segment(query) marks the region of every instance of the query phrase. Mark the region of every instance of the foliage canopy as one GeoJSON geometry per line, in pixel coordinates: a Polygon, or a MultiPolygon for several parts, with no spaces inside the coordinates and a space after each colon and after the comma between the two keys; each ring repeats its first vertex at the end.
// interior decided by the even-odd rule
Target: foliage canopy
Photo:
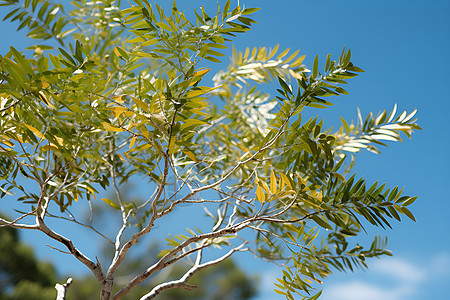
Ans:
{"type": "Polygon", "coordinates": [[[39,230],[60,243],[94,274],[101,287],[101,299],[120,299],[141,282],[186,258],[192,259],[192,267],[181,278],[156,285],[140,299],[150,299],[167,289],[178,288],[192,289],[188,279],[199,270],[221,262],[236,252],[250,251],[261,258],[286,264],[283,274],[275,284],[276,292],[291,300],[296,292],[309,299],[316,299],[321,293],[312,294],[316,285],[334,269],[341,270],[364,266],[366,258],[387,254],[385,239],[378,238],[367,248],[353,242],[366,225],[391,227],[391,219],[414,218],[408,207],[417,197],[403,196],[399,187],[389,188],[378,182],[371,184],[351,173],[353,154],[363,149],[377,153],[385,141],[400,141],[402,132],[410,137],[413,129],[420,129],[414,118],[416,112],[396,114],[396,108],[363,118],[359,112],[357,123],[342,121],[342,126],[335,132],[323,127],[323,120],[316,118],[302,120],[302,111],[313,108],[324,109],[332,105],[330,97],[348,94],[342,86],[363,71],[351,62],[351,50],[344,49],[336,60],[328,55],[322,68],[316,55],[311,70],[302,64],[305,56],[287,49],[257,47],[240,52],[233,48],[229,67],[210,76],[215,63],[220,63],[235,36],[249,30],[254,21],[252,15],[259,9],[236,5],[229,0],[210,10],[203,7],[189,18],[174,3],[168,10],[144,0],[136,0],[125,9],[116,1],[89,2],[74,0],[69,11],[62,5],[46,0],[0,0],[9,11],[4,20],[19,21],[19,29],[27,29],[27,36],[39,42],[30,49],[35,52],[28,56],[13,48],[0,58],[0,193],[29,205],[15,220],[0,219],[3,226],[39,230]],[[182,212],[187,205],[204,210],[211,219],[209,223],[189,224],[187,230],[167,238],[167,250],[160,253],[157,261],[126,283],[115,281],[115,274],[130,250],[169,215],[182,212]],[[92,229],[111,244],[115,256],[106,266],[84,255],[70,239],[47,224],[51,218],[73,222],[92,229]],[[117,210],[123,223],[112,237],[105,234],[90,221],[83,222],[71,210],[82,202],[98,204],[100,191],[108,188],[115,190],[117,201],[103,198],[103,204],[117,210]],[[147,199],[138,203],[121,196],[119,185],[126,182],[140,182],[148,187],[147,199]],[[260,91],[259,87],[272,81],[268,88],[277,85],[275,97],[260,91]]]}

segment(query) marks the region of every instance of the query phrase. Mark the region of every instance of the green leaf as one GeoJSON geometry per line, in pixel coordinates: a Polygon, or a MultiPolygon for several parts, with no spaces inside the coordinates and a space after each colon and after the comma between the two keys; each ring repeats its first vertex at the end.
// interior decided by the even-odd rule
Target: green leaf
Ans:
{"type": "Polygon", "coordinates": [[[262,8],[247,8],[243,10],[242,13],[243,15],[247,15],[252,14],[260,10],[262,8]]]}
{"type": "Polygon", "coordinates": [[[406,214],[408,217],[409,218],[415,222],[416,221],[414,216],[413,215],[409,210],[409,209],[403,206],[401,208],[402,212],[406,214]]]}
{"type": "Polygon", "coordinates": [[[318,53],[315,57],[313,65],[312,79],[313,78],[315,79],[317,77],[318,73],[318,53]]]}
{"type": "Polygon", "coordinates": [[[116,209],[120,209],[120,206],[113,201],[112,200],[105,198],[100,199],[109,205],[113,208],[116,209]]]}

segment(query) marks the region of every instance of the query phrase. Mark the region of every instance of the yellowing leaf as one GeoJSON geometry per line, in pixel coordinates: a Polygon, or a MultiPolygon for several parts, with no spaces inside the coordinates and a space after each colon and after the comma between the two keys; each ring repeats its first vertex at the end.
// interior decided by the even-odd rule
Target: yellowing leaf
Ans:
{"type": "Polygon", "coordinates": [[[111,110],[115,118],[119,117],[122,113],[128,110],[126,107],[110,107],[107,109],[111,110]]]}
{"type": "Polygon", "coordinates": [[[126,129],[128,130],[132,130],[132,129],[136,124],[132,121],[131,120],[126,129]]]}
{"type": "Polygon", "coordinates": [[[170,154],[175,153],[175,152],[177,149],[178,148],[175,142],[175,138],[173,138],[170,140],[170,144],[168,146],[169,152],[170,154]]]}
{"type": "Polygon", "coordinates": [[[116,203],[111,200],[106,198],[104,198],[100,199],[115,209],[120,209],[120,206],[116,204],[116,203]]]}
{"type": "Polygon", "coordinates": [[[259,180],[259,183],[263,188],[266,192],[268,194],[270,194],[270,190],[266,182],[265,182],[261,180],[259,180]]]}
{"type": "Polygon", "coordinates": [[[143,136],[148,140],[150,140],[149,131],[144,127],[145,128],[141,130],[143,136]]]}
{"type": "Polygon", "coordinates": [[[300,74],[296,72],[291,69],[289,69],[289,71],[290,75],[296,79],[301,80],[302,80],[302,78],[300,74]]]}
{"type": "Polygon", "coordinates": [[[291,184],[289,179],[288,179],[287,175],[283,174],[284,173],[279,173],[279,174],[281,178],[281,189],[283,189],[286,184],[292,191],[293,188],[291,184]]]}
{"type": "Polygon", "coordinates": [[[52,109],[56,109],[48,100],[45,95],[42,91],[39,91],[40,98],[41,98],[46,105],[52,109]]]}
{"type": "Polygon", "coordinates": [[[133,137],[130,142],[129,149],[131,149],[134,145],[136,140],[136,136],[133,136],[133,137]]]}
{"type": "Polygon", "coordinates": [[[295,176],[299,179],[302,184],[307,185],[307,178],[305,179],[300,175],[297,173],[295,173],[295,176]]]}
{"type": "Polygon", "coordinates": [[[128,59],[128,54],[125,50],[118,46],[117,45],[114,49],[114,53],[118,56],[121,57],[125,57],[123,58],[128,59]]]}
{"type": "Polygon", "coordinates": [[[300,66],[306,57],[306,55],[303,55],[299,57],[291,64],[291,68],[295,67],[300,66]]]}
{"type": "Polygon", "coordinates": [[[203,70],[198,71],[192,74],[193,78],[193,79],[189,86],[192,86],[201,80],[202,77],[212,69],[205,69],[203,70]]]}
{"type": "Polygon", "coordinates": [[[10,142],[9,143],[9,138],[2,136],[0,136],[6,140],[1,140],[0,142],[5,144],[11,147],[14,147],[14,144],[10,142]]]}
{"type": "Polygon", "coordinates": [[[196,72],[192,75],[193,77],[202,76],[209,72],[211,69],[203,69],[205,70],[201,70],[196,72]]]}
{"type": "Polygon", "coordinates": [[[148,110],[149,112],[149,108],[147,104],[141,100],[137,98],[133,97],[132,98],[133,100],[136,105],[140,108],[147,112],[148,110]]]}
{"type": "Polygon", "coordinates": [[[41,147],[40,148],[42,152],[51,151],[59,151],[59,148],[55,145],[52,143],[45,145],[41,147]]]}
{"type": "Polygon", "coordinates": [[[200,87],[196,87],[189,90],[185,96],[187,98],[191,98],[206,94],[221,87],[222,86],[212,87],[213,88],[209,87],[202,86],[200,87]]]}
{"type": "Polygon", "coordinates": [[[205,124],[207,123],[201,120],[195,119],[187,119],[180,127],[180,131],[184,130],[185,128],[194,127],[205,124]]]}
{"type": "Polygon", "coordinates": [[[183,151],[183,153],[185,153],[188,157],[192,159],[193,161],[197,162],[201,161],[195,156],[195,154],[190,151],[183,151]]]}
{"type": "Polygon", "coordinates": [[[118,127],[116,127],[108,123],[104,122],[102,122],[102,124],[105,130],[117,132],[122,132],[126,130],[118,127]]]}
{"type": "Polygon", "coordinates": [[[277,190],[277,178],[273,170],[272,169],[271,174],[270,189],[272,194],[276,194],[277,190]]]}
{"type": "Polygon", "coordinates": [[[15,135],[14,138],[16,140],[20,143],[26,143],[26,142],[21,135],[15,135]]]}
{"type": "Polygon", "coordinates": [[[126,95],[118,95],[120,96],[112,97],[112,99],[116,102],[121,103],[125,103],[124,102],[126,98],[126,95]]]}
{"type": "Polygon", "coordinates": [[[44,135],[38,130],[32,126],[27,124],[24,124],[28,129],[32,131],[35,135],[42,139],[45,139],[44,135]]]}
{"type": "Polygon", "coordinates": [[[141,37],[137,37],[129,40],[126,40],[125,43],[141,43],[145,41],[145,39],[141,37]]]}
{"type": "Polygon", "coordinates": [[[88,186],[86,186],[86,188],[93,196],[95,200],[96,197],[96,191],[90,187],[88,186]]]}
{"type": "Polygon", "coordinates": [[[59,145],[62,146],[63,146],[63,139],[59,137],[55,136],[54,137],[59,145]]]}
{"type": "Polygon", "coordinates": [[[256,190],[256,195],[257,199],[260,203],[264,203],[265,199],[265,195],[263,190],[259,184],[258,183],[256,190]]]}

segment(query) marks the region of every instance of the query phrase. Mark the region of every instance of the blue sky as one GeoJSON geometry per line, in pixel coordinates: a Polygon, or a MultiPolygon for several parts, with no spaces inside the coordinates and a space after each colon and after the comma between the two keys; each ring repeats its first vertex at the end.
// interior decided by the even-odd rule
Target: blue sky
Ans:
{"type": "MultiPolygon", "coordinates": [[[[362,153],[358,155],[356,171],[370,181],[382,180],[391,186],[405,186],[404,194],[420,196],[411,208],[417,219],[415,223],[405,218],[403,222],[394,224],[394,230],[372,232],[389,236],[389,248],[394,252],[394,257],[371,261],[369,271],[344,274],[333,274],[325,283],[324,300],[371,300],[382,299],[387,300],[450,299],[450,263],[450,197],[448,192],[450,177],[449,125],[450,99],[447,89],[450,85],[448,50],[450,46],[450,2],[445,0],[417,1],[412,0],[380,1],[343,0],[311,1],[291,1],[248,0],[240,2],[246,6],[263,8],[254,15],[258,22],[248,34],[238,36],[235,43],[236,48],[241,49],[247,46],[273,46],[279,43],[281,48],[301,49],[302,53],[307,55],[306,64],[310,66],[317,52],[323,63],[327,53],[338,56],[344,46],[352,50],[352,62],[367,71],[351,81],[347,89],[351,95],[334,99],[335,105],[326,111],[311,111],[325,117],[329,126],[338,125],[340,115],[347,119],[356,119],[356,106],[364,114],[392,108],[396,102],[400,111],[418,109],[419,124],[424,130],[415,133],[411,141],[405,138],[403,143],[389,144],[389,148],[380,149],[383,154],[362,153]]],[[[273,265],[247,264],[248,260],[240,258],[239,263],[251,272],[260,274],[263,285],[258,300],[278,299],[271,284],[278,271],[273,265]]],[[[23,32],[16,33],[13,25],[1,24],[3,38],[0,44],[0,53],[5,53],[11,44],[19,49],[31,44],[23,39],[23,32]]],[[[42,257],[50,257],[56,253],[39,247],[38,254],[42,257]]],[[[202,1],[182,1],[185,7],[198,7],[202,1]]],[[[4,16],[4,9],[0,7],[0,16],[4,16]]]]}
{"type": "MultiPolygon", "coordinates": [[[[417,117],[423,130],[415,133],[412,140],[404,139],[404,143],[391,143],[388,148],[380,149],[383,154],[360,153],[357,158],[356,172],[371,181],[381,180],[392,186],[405,186],[405,193],[419,196],[412,209],[417,219],[417,223],[407,220],[394,224],[394,230],[379,230],[374,233],[389,236],[389,248],[394,252],[394,257],[371,261],[369,271],[344,274],[333,274],[325,283],[324,300],[374,300],[378,299],[393,300],[450,299],[450,219],[448,215],[450,207],[449,185],[450,149],[449,118],[450,98],[445,90],[449,85],[450,76],[448,72],[450,65],[447,55],[450,44],[450,1],[347,1],[248,1],[248,3],[263,8],[257,14],[258,25],[239,43],[269,45],[280,43],[281,48],[301,49],[307,56],[306,63],[310,65],[316,53],[322,58],[329,52],[337,57],[344,46],[352,49],[352,61],[366,71],[350,82],[348,89],[351,95],[334,100],[335,106],[327,111],[326,118],[330,125],[338,124],[339,116],[354,120],[357,106],[363,114],[391,108],[396,102],[400,110],[418,109],[417,117]]],[[[257,299],[274,299],[269,287],[266,294],[257,299]]],[[[273,268],[273,274],[266,276],[267,284],[278,272],[273,268]]]]}

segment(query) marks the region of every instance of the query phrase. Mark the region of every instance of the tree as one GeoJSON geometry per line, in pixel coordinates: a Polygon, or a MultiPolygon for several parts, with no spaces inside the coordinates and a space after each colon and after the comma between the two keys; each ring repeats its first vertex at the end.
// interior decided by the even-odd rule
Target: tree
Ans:
{"type": "Polygon", "coordinates": [[[31,294],[33,299],[52,299],[56,293],[53,287],[56,280],[55,268],[50,264],[37,261],[31,248],[20,241],[17,229],[11,228],[0,228],[0,299],[4,300],[21,299],[28,298],[31,294]],[[7,294],[7,291],[13,291],[12,296],[7,294]]]}
{"type": "MultiPolygon", "coordinates": [[[[40,262],[34,255],[32,249],[20,241],[17,228],[0,228],[0,300],[29,299],[43,300],[54,299],[56,294],[54,286],[57,279],[54,266],[49,263],[40,262]]],[[[232,260],[227,260],[222,263],[211,268],[205,269],[195,275],[192,279],[193,284],[204,283],[187,295],[181,294],[180,289],[175,289],[161,295],[159,299],[242,299],[250,299],[256,292],[254,281],[243,273],[232,260]]],[[[91,276],[75,277],[67,293],[67,298],[74,300],[83,300],[96,299],[101,288],[91,276]]],[[[118,277],[127,276],[144,265],[153,263],[160,247],[153,246],[146,251],[146,255],[132,256],[130,260],[125,261],[117,275],[118,277]]],[[[137,295],[144,293],[149,288],[160,283],[161,278],[151,278],[145,285],[139,286],[123,299],[135,299],[137,295]]],[[[187,266],[174,265],[170,271],[166,273],[166,278],[174,278],[180,276],[187,270],[187,266]]],[[[64,279],[59,278],[62,282],[64,279]]]]}
{"type": "Polygon", "coordinates": [[[351,51],[344,49],[337,59],[326,56],[324,68],[319,71],[319,57],[315,57],[311,71],[302,64],[305,57],[296,52],[262,47],[237,51],[233,46],[231,61],[227,69],[216,72],[209,84],[211,68],[220,61],[236,36],[249,30],[254,21],[251,15],[259,9],[232,5],[230,0],[213,8],[202,8],[190,16],[179,10],[175,2],[169,9],[140,0],[136,0],[125,9],[116,1],[92,2],[74,0],[71,10],[47,0],[0,0],[9,10],[5,20],[19,21],[19,29],[26,28],[28,37],[39,40],[31,57],[11,47],[8,53],[0,57],[1,102],[0,145],[1,193],[29,206],[14,219],[1,219],[3,226],[41,231],[60,244],[93,273],[100,287],[100,299],[120,299],[149,277],[153,277],[168,267],[189,258],[192,267],[179,278],[160,283],[145,292],[140,299],[150,299],[167,290],[175,288],[193,289],[189,279],[195,273],[225,260],[237,252],[250,252],[263,259],[284,264],[283,276],[275,283],[277,292],[292,300],[296,293],[315,300],[321,293],[311,294],[332,269],[342,270],[365,266],[366,258],[390,254],[383,239],[376,237],[369,247],[358,245],[357,238],[366,225],[391,227],[391,219],[401,220],[402,215],[415,220],[408,207],[417,197],[403,196],[398,187],[388,188],[384,184],[370,183],[352,174],[353,154],[363,149],[378,153],[377,147],[387,141],[401,141],[401,131],[409,137],[414,129],[421,129],[413,118],[416,112],[396,114],[396,105],[392,112],[383,111],[376,118],[370,113],[364,120],[359,112],[357,123],[344,121],[337,133],[325,128],[318,117],[302,120],[303,111],[312,108],[326,108],[332,105],[328,97],[348,94],[341,86],[362,71],[351,62],[351,51]],[[158,228],[169,215],[178,214],[181,219],[187,208],[204,211],[210,220],[188,225],[186,231],[168,237],[167,249],[161,252],[155,262],[126,282],[115,280],[118,269],[138,243],[158,228]],[[107,265],[83,254],[69,236],[62,235],[48,222],[53,218],[72,222],[91,229],[110,242],[114,257],[107,265]],[[89,221],[79,220],[74,211],[84,203],[99,203],[98,192],[109,187],[116,192],[117,202],[103,197],[104,206],[113,206],[122,221],[114,234],[104,234],[89,221]],[[120,194],[119,185],[125,182],[144,182],[150,191],[143,202],[131,201],[120,194]],[[275,97],[258,90],[261,84],[278,85],[275,97]]]}

